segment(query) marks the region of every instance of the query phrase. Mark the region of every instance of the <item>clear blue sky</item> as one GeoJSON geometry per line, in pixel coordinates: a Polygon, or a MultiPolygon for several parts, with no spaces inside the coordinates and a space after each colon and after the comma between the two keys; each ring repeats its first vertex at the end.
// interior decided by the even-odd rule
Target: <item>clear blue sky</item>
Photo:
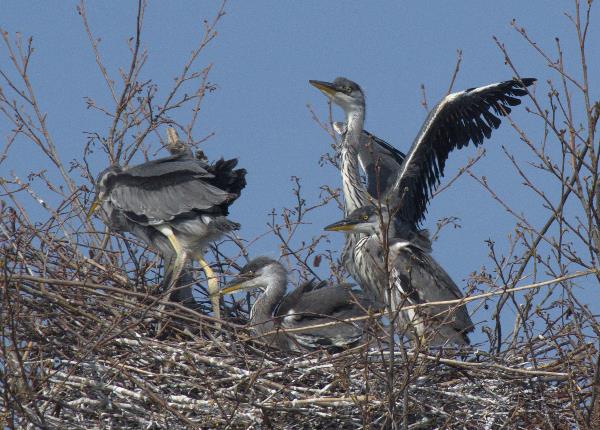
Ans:
{"type": "MultiPolygon", "coordinates": [[[[340,185],[339,174],[332,167],[318,167],[319,156],[328,150],[329,138],[312,120],[306,106],[310,103],[323,118],[327,115],[326,99],[306,82],[310,79],[331,80],[340,74],[358,82],[367,94],[367,129],[406,151],[424,119],[419,86],[425,84],[430,106],[446,93],[458,50],[462,49],[464,58],[455,88],[463,89],[513,77],[491,37],[495,35],[505,43],[522,75],[539,78],[538,94],[547,93],[546,79],[555,77],[509,25],[514,17],[544,48],[551,49],[557,35],[570,56],[575,54],[573,32],[563,12],[571,4],[513,0],[500,2],[338,1],[231,1],[218,28],[219,34],[200,59],[200,64],[215,64],[210,79],[219,89],[206,97],[197,136],[215,132],[204,148],[210,157],[237,157],[248,172],[248,187],[232,209],[231,218],[242,223],[241,237],[252,238],[265,231],[269,211],[293,204],[290,176],[300,176],[308,198],[315,199],[322,184],[340,185]]],[[[97,68],[74,1],[61,2],[2,0],[0,24],[7,31],[33,37],[36,50],[30,69],[39,102],[47,113],[51,131],[64,160],[79,158],[86,141],[84,131],[106,131],[106,122],[99,114],[85,109],[84,96],[90,96],[100,103],[109,103],[107,89],[97,68]]],[[[431,203],[426,227],[433,228],[438,217],[459,216],[463,228],[445,230],[435,246],[434,255],[461,286],[469,273],[489,264],[485,239],[494,238],[501,250],[515,223],[474,180],[465,176],[431,203]]],[[[151,2],[148,6],[142,38],[150,56],[143,75],[166,90],[202,34],[202,20],[214,15],[217,1],[151,2]]],[[[537,226],[548,216],[540,210],[540,201],[524,188],[501,149],[502,144],[522,158],[528,155],[514,130],[506,122],[485,145],[488,154],[473,170],[486,176],[494,188],[537,226]]],[[[100,47],[111,74],[130,65],[126,40],[134,34],[135,2],[90,2],[87,7],[92,29],[101,40],[100,47]]],[[[23,176],[43,165],[28,143],[22,140],[12,153],[11,169],[23,176]]],[[[322,227],[341,216],[331,205],[319,211],[302,231],[305,238],[320,233],[322,227]]],[[[539,123],[519,107],[512,116],[534,137],[541,134],[539,123]]],[[[446,171],[449,177],[476,152],[473,147],[451,155],[446,171]]],[[[276,241],[266,238],[253,246],[250,253],[277,255],[276,241]]],[[[600,55],[590,56],[590,76],[598,76],[600,55]]],[[[332,235],[333,247],[341,247],[341,236],[332,235]]],[[[7,123],[0,117],[1,134],[7,136],[7,123]]],[[[598,40],[598,21],[588,40],[598,40]]],[[[4,49],[0,58],[3,69],[7,65],[4,49]]],[[[95,174],[106,166],[96,165],[95,174]]]]}

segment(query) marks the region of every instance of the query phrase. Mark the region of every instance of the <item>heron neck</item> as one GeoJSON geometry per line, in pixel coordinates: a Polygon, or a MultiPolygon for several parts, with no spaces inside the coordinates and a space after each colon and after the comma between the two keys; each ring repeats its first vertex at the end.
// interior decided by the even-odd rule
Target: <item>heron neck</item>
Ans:
{"type": "Polygon", "coordinates": [[[364,107],[360,106],[356,106],[346,112],[347,133],[356,133],[358,137],[359,137],[364,127],[365,115],[365,111],[364,107]]]}
{"type": "Polygon", "coordinates": [[[269,274],[266,281],[266,288],[262,294],[256,300],[251,310],[250,321],[256,333],[260,335],[272,331],[274,327],[273,314],[275,309],[284,297],[287,286],[287,275],[284,268],[281,267],[282,270],[278,270],[269,274]]]}
{"type": "Polygon", "coordinates": [[[347,215],[354,210],[369,203],[367,191],[360,176],[358,168],[358,150],[364,123],[364,109],[358,108],[347,113],[347,129],[345,133],[341,150],[341,160],[342,182],[345,201],[345,211],[347,215]]]}

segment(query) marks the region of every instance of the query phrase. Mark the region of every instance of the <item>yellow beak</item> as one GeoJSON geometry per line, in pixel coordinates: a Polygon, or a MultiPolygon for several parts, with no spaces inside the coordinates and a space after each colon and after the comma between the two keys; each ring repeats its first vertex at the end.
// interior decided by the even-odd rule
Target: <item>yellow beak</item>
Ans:
{"type": "Polygon", "coordinates": [[[223,295],[231,294],[242,289],[242,286],[243,282],[236,282],[238,283],[233,283],[220,290],[218,294],[223,295]]]}
{"type": "Polygon", "coordinates": [[[329,96],[334,96],[337,92],[337,91],[333,84],[328,82],[313,80],[309,80],[310,84],[324,93],[329,96]]]}
{"type": "Polygon", "coordinates": [[[348,220],[342,220],[324,227],[324,230],[329,231],[352,231],[355,224],[355,223],[347,221],[348,220]]]}
{"type": "Polygon", "coordinates": [[[97,196],[92,203],[92,204],[86,215],[86,220],[89,221],[91,217],[97,209],[100,204],[100,198],[97,196]]]}

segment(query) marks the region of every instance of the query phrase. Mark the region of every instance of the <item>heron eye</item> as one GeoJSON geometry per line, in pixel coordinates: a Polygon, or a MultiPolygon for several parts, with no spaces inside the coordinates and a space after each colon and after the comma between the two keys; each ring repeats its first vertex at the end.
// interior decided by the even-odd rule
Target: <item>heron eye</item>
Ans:
{"type": "Polygon", "coordinates": [[[363,217],[362,217],[364,221],[366,221],[370,218],[369,217],[368,215],[363,215],[363,217]]]}

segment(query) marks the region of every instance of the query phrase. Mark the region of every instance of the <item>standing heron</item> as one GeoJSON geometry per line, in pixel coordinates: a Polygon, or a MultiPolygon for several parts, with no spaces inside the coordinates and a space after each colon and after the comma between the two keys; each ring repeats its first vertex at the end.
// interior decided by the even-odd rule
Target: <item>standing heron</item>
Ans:
{"type": "MultiPolygon", "coordinates": [[[[431,256],[431,243],[425,230],[406,230],[400,221],[391,216],[385,207],[377,208],[373,204],[357,209],[344,219],[326,227],[330,231],[346,231],[362,234],[352,251],[354,260],[363,275],[361,281],[377,289],[393,312],[404,306],[417,305],[438,301],[459,300],[463,298],[461,291],[444,269],[431,256]],[[388,267],[384,266],[387,259],[388,267]]],[[[400,327],[407,330],[411,337],[431,346],[442,346],[450,342],[458,345],[469,344],[468,333],[473,330],[473,324],[464,305],[459,304],[426,306],[399,312],[397,316],[400,327]]]]}
{"type": "Polygon", "coordinates": [[[372,302],[362,295],[360,291],[352,291],[349,286],[326,286],[326,282],[318,282],[312,281],[305,283],[286,295],[288,276],[286,269],[281,263],[266,257],[258,257],[247,264],[227,287],[221,290],[221,294],[227,294],[246,289],[262,289],[263,291],[253,304],[250,314],[250,324],[256,335],[263,337],[266,343],[278,349],[299,351],[326,348],[343,348],[353,346],[361,340],[365,329],[365,321],[343,321],[347,319],[367,315],[367,309],[372,307],[372,302]],[[322,324],[336,321],[340,323],[327,325],[323,327],[314,327],[322,324]],[[287,334],[284,329],[295,329],[287,334]],[[276,331],[279,327],[284,331],[276,331]]]}
{"type": "Polygon", "coordinates": [[[221,159],[212,164],[195,157],[189,148],[177,142],[175,130],[169,128],[169,139],[172,144],[172,155],[137,165],[124,167],[114,165],[101,172],[96,182],[96,196],[88,216],[94,212],[99,204],[102,208],[101,218],[110,229],[131,233],[159,251],[166,261],[165,282],[169,289],[175,284],[189,257],[195,258],[205,273],[214,313],[219,317],[218,279],[202,255],[210,242],[218,239],[224,234],[240,228],[238,224],[227,219],[229,206],[237,199],[246,184],[246,169],[236,169],[237,159],[226,160],[221,159]]]}
{"type": "MultiPolygon", "coordinates": [[[[397,172],[404,161],[405,155],[386,142],[363,129],[365,116],[365,97],[360,87],[356,83],[344,78],[340,77],[335,79],[333,83],[312,80],[308,82],[321,91],[336,104],[342,108],[346,115],[346,122],[337,122],[333,124],[335,131],[342,136],[342,143],[339,151],[342,180],[342,187],[344,198],[344,211],[346,216],[354,210],[368,204],[391,186],[397,172]],[[358,168],[359,164],[365,173],[367,182],[367,189],[365,187],[358,168]]],[[[352,261],[352,251],[359,237],[355,234],[347,234],[342,256],[342,261],[352,277],[359,283],[361,278],[352,261]]],[[[384,301],[378,291],[369,285],[360,285],[371,297],[380,302],[384,301]]]]}
{"type": "MultiPolygon", "coordinates": [[[[527,78],[520,80],[515,79],[450,94],[443,99],[432,109],[421,128],[410,149],[393,178],[374,178],[385,186],[374,200],[361,182],[357,168],[359,153],[355,148],[360,147],[361,136],[365,115],[365,101],[363,92],[357,84],[344,78],[336,78],[334,82],[310,81],[346,113],[347,131],[344,136],[343,145],[349,159],[341,170],[347,208],[346,215],[359,208],[373,205],[378,202],[389,206],[394,219],[394,235],[404,241],[428,242],[426,234],[417,228],[425,216],[427,204],[444,173],[445,163],[452,149],[466,147],[471,140],[476,147],[483,143],[484,137],[489,138],[493,129],[498,128],[501,122],[500,117],[510,113],[512,107],[520,104],[519,97],[527,94],[526,87],[532,85],[535,79],[527,78]]],[[[375,277],[364,264],[368,261],[365,247],[357,245],[364,237],[354,236],[353,243],[347,244],[342,255],[343,262],[350,273],[372,297],[389,304],[389,299],[385,295],[387,281],[374,282],[375,277]]],[[[346,228],[341,230],[359,232],[355,229],[346,228]]]]}

